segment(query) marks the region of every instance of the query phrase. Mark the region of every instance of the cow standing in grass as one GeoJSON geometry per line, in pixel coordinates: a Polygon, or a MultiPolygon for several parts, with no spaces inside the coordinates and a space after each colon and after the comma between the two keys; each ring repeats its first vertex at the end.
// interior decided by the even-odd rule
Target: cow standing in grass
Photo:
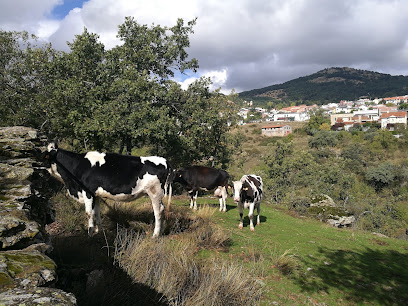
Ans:
{"type": "Polygon", "coordinates": [[[154,238],[161,233],[161,219],[164,208],[162,201],[163,196],[168,192],[168,210],[171,202],[171,184],[174,177],[173,169],[166,159],[156,156],[144,157],[126,156],[113,153],[90,152],[81,154],[59,149],[54,143],[50,143],[47,148],[46,159],[49,163],[49,172],[65,184],[69,195],[81,203],[85,204],[85,210],[88,217],[88,232],[90,236],[97,232],[101,221],[98,197],[111,199],[119,201],[131,201],[143,195],[148,195],[152,203],[155,219],[154,238]]]}
{"type": "Polygon", "coordinates": [[[176,171],[174,182],[179,182],[187,191],[191,197],[190,208],[197,210],[197,199],[199,190],[203,190],[207,191],[215,189],[214,196],[219,197],[220,211],[226,211],[226,200],[228,196],[227,191],[229,175],[226,171],[204,166],[189,166],[176,171]]]}
{"type": "Polygon", "coordinates": [[[233,182],[234,196],[234,202],[238,204],[239,209],[240,219],[239,228],[242,229],[243,227],[243,208],[249,208],[249,212],[248,216],[250,221],[250,230],[254,232],[253,217],[254,209],[257,208],[257,225],[261,224],[260,223],[260,202],[262,198],[263,194],[263,183],[261,177],[256,175],[243,175],[241,179],[233,182]]]}

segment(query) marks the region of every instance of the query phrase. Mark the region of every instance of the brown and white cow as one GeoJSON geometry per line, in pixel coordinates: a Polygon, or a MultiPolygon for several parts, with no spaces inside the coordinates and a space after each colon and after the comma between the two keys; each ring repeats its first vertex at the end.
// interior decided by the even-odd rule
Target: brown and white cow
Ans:
{"type": "Polygon", "coordinates": [[[189,166],[176,171],[174,182],[179,182],[187,191],[191,197],[190,208],[197,209],[197,199],[199,190],[203,190],[207,191],[215,189],[214,196],[219,197],[220,211],[226,211],[226,200],[228,196],[227,191],[229,175],[226,171],[204,166],[189,166]]]}
{"type": "Polygon", "coordinates": [[[50,143],[45,157],[48,162],[48,171],[54,176],[64,183],[68,191],[69,195],[81,203],[85,204],[85,210],[88,217],[88,232],[90,236],[98,232],[98,225],[100,225],[100,205],[97,197],[113,199],[119,201],[130,201],[147,194],[151,200],[155,217],[155,225],[153,237],[159,236],[161,229],[161,218],[164,207],[162,201],[163,196],[168,192],[168,207],[171,200],[171,184],[174,177],[173,169],[166,159],[156,156],[144,157],[128,156],[111,153],[90,152],[81,154],[59,149],[54,143],[50,143]],[[96,217],[96,225],[93,223],[96,217]]]}
{"type": "Polygon", "coordinates": [[[257,225],[261,224],[260,223],[260,202],[262,198],[263,194],[263,183],[261,177],[256,175],[243,175],[241,179],[233,182],[234,196],[234,202],[238,204],[239,209],[240,219],[239,228],[242,229],[243,227],[243,208],[249,208],[249,212],[248,216],[250,221],[250,230],[254,232],[253,217],[254,209],[257,208],[257,225]]]}

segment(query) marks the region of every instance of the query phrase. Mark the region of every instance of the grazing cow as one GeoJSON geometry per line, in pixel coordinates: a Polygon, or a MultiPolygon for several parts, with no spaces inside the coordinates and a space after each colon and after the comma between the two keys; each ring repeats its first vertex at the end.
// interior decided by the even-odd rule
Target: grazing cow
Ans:
{"type": "Polygon", "coordinates": [[[234,197],[234,201],[238,204],[240,216],[240,220],[239,227],[241,230],[243,227],[243,208],[249,208],[249,212],[248,216],[250,221],[250,230],[254,231],[253,218],[253,214],[255,206],[257,209],[257,225],[261,224],[260,223],[260,203],[263,193],[263,184],[262,180],[260,176],[252,175],[243,175],[240,181],[233,181],[234,197]]]}
{"type": "Polygon", "coordinates": [[[168,209],[171,201],[171,184],[174,177],[173,169],[166,159],[154,156],[144,157],[127,156],[111,153],[91,152],[80,154],[60,149],[53,143],[49,143],[45,158],[49,161],[49,172],[64,183],[70,195],[78,201],[85,204],[85,210],[88,217],[88,232],[90,236],[98,232],[98,225],[100,225],[100,206],[98,197],[111,199],[119,201],[131,201],[144,194],[150,197],[154,211],[155,225],[153,237],[159,236],[161,229],[161,216],[164,209],[162,199],[168,190],[168,209]],[[93,224],[96,217],[96,225],[93,224]]]}
{"type": "Polygon", "coordinates": [[[203,190],[207,191],[215,189],[214,196],[219,197],[220,211],[226,211],[226,200],[228,196],[227,190],[229,175],[226,171],[204,166],[189,166],[177,171],[175,177],[174,181],[180,183],[188,192],[191,198],[190,207],[191,208],[197,209],[197,204],[198,190],[203,190]]]}

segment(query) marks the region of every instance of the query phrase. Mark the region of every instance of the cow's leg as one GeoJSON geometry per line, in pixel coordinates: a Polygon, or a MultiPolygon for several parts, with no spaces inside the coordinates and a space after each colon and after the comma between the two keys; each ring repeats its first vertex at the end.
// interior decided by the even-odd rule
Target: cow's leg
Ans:
{"type": "Polygon", "coordinates": [[[99,229],[101,222],[100,210],[100,206],[101,198],[100,200],[97,196],[94,200],[94,209],[96,221],[95,229],[95,233],[96,235],[99,231],[99,229]]]}
{"type": "Polygon", "coordinates": [[[248,216],[250,221],[250,230],[252,231],[256,230],[254,229],[253,220],[253,215],[255,203],[253,201],[251,204],[250,202],[249,208],[249,212],[248,216]]]}
{"type": "Polygon", "coordinates": [[[228,197],[228,195],[227,190],[225,186],[223,186],[222,189],[222,196],[223,208],[223,212],[226,212],[226,200],[228,197]]]}
{"type": "Polygon", "coordinates": [[[257,225],[260,225],[260,202],[258,202],[257,205],[257,225]]]}
{"type": "Polygon", "coordinates": [[[190,207],[192,210],[194,203],[194,192],[193,190],[188,192],[190,196],[190,207]]]}
{"type": "Polygon", "coordinates": [[[240,202],[238,203],[240,218],[240,222],[238,227],[241,229],[243,228],[243,208],[244,204],[240,202]]]}
{"type": "Polygon", "coordinates": [[[95,214],[95,210],[93,206],[94,200],[92,196],[89,198],[88,199],[86,191],[82,191],[82,195],[84,200],[85,205],[85,209],[88,219],[88,234],[89,236],[93,236],[95,233],[94,220],[95,214]]]}
{"type": "Polygon", "coordinates": [[[164,206],[162,202],[162,200],[164,193],[162,189],[157,186],[154,188],[149,189],[147,193],[151,200],[155,218],[155,226],[153,234],[153,238],[160,236],[161,230],[162,213],[164,210],[164,206]]]}
{"type": "Polygon", "coordinates": [[[194,198],[194,210],[197,210],[197,203],[198,193],[198,189],[195,193],[194,198]]]}

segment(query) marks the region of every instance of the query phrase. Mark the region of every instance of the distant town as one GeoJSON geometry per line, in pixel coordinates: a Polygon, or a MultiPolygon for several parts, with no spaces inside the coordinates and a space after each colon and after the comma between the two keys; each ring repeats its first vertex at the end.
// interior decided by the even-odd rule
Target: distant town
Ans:
{"type": "Polygon", "coordinates": [[[287,125],[279,125],[279,122],[307,121],[310,117],[310,112],[320,108],[325,113],[330,116],[331,126],[331,130],[349,130],[356,127],[366,127],[371,124],[375,124],[379,126],[383,129],[394,131],[397,125],[402,125],[407,126],[407,116],[406,105],[408,102],[408,95],[392,97],[371,99],[363,98],[356,101],[347,101],[343,100],[338,103],[332,103],[320,106],[316,105],[309,106],[305,105],[293,106],[280,109],[273,109],[269,110],[258,107],[252,108],[253,101],[245,101],[246,107],[241,108],[238,114],[241,118],[239,124],[243,125],[250,122],[271,122],[271,125],[264,127],[262,131],[263,135],[278,136],[285,136],[291,132],[287,125]]]}

